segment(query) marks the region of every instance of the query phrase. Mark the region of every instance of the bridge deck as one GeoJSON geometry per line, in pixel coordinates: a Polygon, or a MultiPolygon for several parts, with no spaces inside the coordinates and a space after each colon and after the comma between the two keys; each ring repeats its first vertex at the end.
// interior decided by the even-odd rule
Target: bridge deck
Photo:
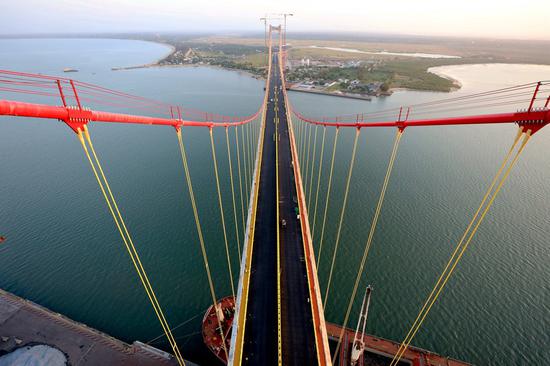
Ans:
{"type": "Polygon", "coordinates": [[[278,79],[277,89],[278,95],[276,100],[279,113],[279,157],[278,161],[279,177],[279,201],[280,217],[286,221],[286,227],[281,232],[280,240],[281,252],[281,281],[282,285],[281,294],[283,328],[282,326],[283,361],[285,365],[318,365],[310,296],[308,284],[304,248],[300,222],[297,218],[296,209],[298,207],[296,187],[290,144],[289,127],[282,89],[282,85],[278,79]]]}
{"type": "Polygon", "coordinates": [[[301,227],[294,208],[298,206],[285,102],[277,55],[273,55],[271,81],[269,85],[259,185],[257,209],[255,219],[249,290],[247,300],[242,359],[242,365],[278,365],[278,341],[282,339],[282,361],[284,365],[318,365],[309,288],[301,227]],[[277,287],[277,254],[278,250],[280,255],[280,293],[277,287]],[[279,305],[281,309],[281,334],[278,333],[278,309],[279,305]],[[277,220],[277,205],[279,205],[279,217],[287,222],[285,227],[281,227],[281,220],[277,220]]]}
{"type": "MultiPolygon", "coordinates": [[[[246,322],[244,330],[242,365],[266,365],[277,364],[277,346],[278,342],[277,311],[277,244],[276,192],[275,151],[274,135],[275,131],[274,119],[275,113],[273,107],[267,109],[266,114],[263,149],[261,162],[256,217],[254,224],[254,236],[252,246],[252,257],[248,298],[241,301],[247,301],[246,314],[246,322]]],[[[269,100],[274,97],[273,85],[269,85],[269,100]]]]}

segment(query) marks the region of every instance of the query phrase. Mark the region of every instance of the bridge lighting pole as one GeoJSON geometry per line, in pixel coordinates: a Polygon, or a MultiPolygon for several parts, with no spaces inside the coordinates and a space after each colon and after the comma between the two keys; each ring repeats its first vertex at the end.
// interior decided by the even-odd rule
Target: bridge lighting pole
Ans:
{"type": "Polygon", "coordinates": [[[295,14],[289,13],[285,13],[283,14],[284,20],[284,25],[283,42],[283,46],[286,51],[286,31],[287,27],[286,22],[287,16],[292,16],[295,14]]]}
{"type": "Polygon", "coordinates": [[[266,15],[266,16],[259,19],[264,22],[264,44],[266,51],[266,65],[267,65],[269,61],[268,58],[269,57],[268,54],[269,53],[267,49],[268,48],[267,33],[267,19],[268,21],[267,14],[266,15]]]}
{"type": "Polygon", "coordinates": [[[369,307],[371,296],[372,288],[369,284],[366,289],[362,303],[360,315],[354,337],[351,353],[351,365],[356,366],[360,358],[364,351],[365,347],[364,339],[369,307]]]}
{"type": "Polygon", "coordinates": [[[267,18],[268,20],[267,15],[265,17],[259,18],[261,19],[259,20],[264,22],[264,44],[267,49],[267,18]]]}

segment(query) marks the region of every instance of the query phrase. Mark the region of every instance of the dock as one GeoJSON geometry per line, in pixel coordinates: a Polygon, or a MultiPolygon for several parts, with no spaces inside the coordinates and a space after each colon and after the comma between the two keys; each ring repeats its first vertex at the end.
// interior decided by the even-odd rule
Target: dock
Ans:
{"type": "MultiPolygon", "coordinates": [[[[45,308],[35,303],[0,289],[0,361],[15,350],[40,345],[45,345],[61,351],[65,356],[69,365],[130,365],[143,366],[164,365],[168,366],[177,365],[175,358],[168,353],[137,341],[130,344],[114,338],[104,333],[45,308]]],[[[187,361],[185,365],[195,365],[187,361]]]]}
{"type": "Polygon", "coordinates": [[[349,93],[339,93],[316,89],[304,88],[291,86],[287,88],[290,91],[297,92],[314,94],[330,96],[367,101],[371,101],[372,97],[365,95],[349,93]]]}

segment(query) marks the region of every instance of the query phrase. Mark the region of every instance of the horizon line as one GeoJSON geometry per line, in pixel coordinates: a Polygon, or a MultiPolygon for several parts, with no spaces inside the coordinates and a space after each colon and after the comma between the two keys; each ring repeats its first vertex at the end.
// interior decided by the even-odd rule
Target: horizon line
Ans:
{"type": "MultiPolygon", "coordinates": [[[[117,36],[140,35],[153,35],[157,36],[166,35],[215,35],[219,36],[242,35],[263,35],[263,31],[258,30],[234,29],[220,29],[215,31],[209,30],[139,30],[117,31],[79,32],[71,32],[67,33],[59,32],[52,32],[38,33],[34,32],[24,33],[0,33],[0,39],[35,38],[81,38],[87,37],[99,38],[96,36],[117,36]]],[[[550,38],[529,38],[521,37],[515,38],[507,37],[485,36],[449,35],[432,35],[424,34],[365,31],[317,30],[299,30],[290,32],[287,39],[293,39],[293,35],[339,35],[357,38],[372,36],[402,38],[421,38],[476,40],[526,41],[546,42],[550,42],[550,38]]]]}

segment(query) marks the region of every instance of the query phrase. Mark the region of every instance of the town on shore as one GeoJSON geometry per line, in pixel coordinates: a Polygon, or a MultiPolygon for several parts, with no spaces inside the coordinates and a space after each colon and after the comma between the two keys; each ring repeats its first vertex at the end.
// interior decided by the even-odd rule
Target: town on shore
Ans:
{"type": "MultiPolygon", "coordinates": [[[[521,63],[550,64],[550,52],[548,47],[540,47],[536,44],[527,44],[512,40],[508,41],[475,40],[465,39],[427,38],[407,40],[399,39],[369,39],[337,40],[328,36],[322,40],[304,35],[287,40],[288,54],[286,64],[289,90],[369,100],[373,97],[382,97],[391,95],[393,91],[401,89],[443,92],[448,92],[461,88],[460,84],[455,80],[430,72],[430,68],[440,66],[466,64],[508,63],[521,63]],[[517,53],[517,47],[530,49],[530,53],[517,53]]],[[[257,78],[265,78],[267,57],[264,38],[239,36],[213,36],[193,37],[182,35],[146,35],[132,36],[132,38],[162,43],[171,47],[170,53],[156,62],[144,65],[118,68],[113,70],[141,67],[178,66],[211,66],[246,72],[257,78]]]]}

